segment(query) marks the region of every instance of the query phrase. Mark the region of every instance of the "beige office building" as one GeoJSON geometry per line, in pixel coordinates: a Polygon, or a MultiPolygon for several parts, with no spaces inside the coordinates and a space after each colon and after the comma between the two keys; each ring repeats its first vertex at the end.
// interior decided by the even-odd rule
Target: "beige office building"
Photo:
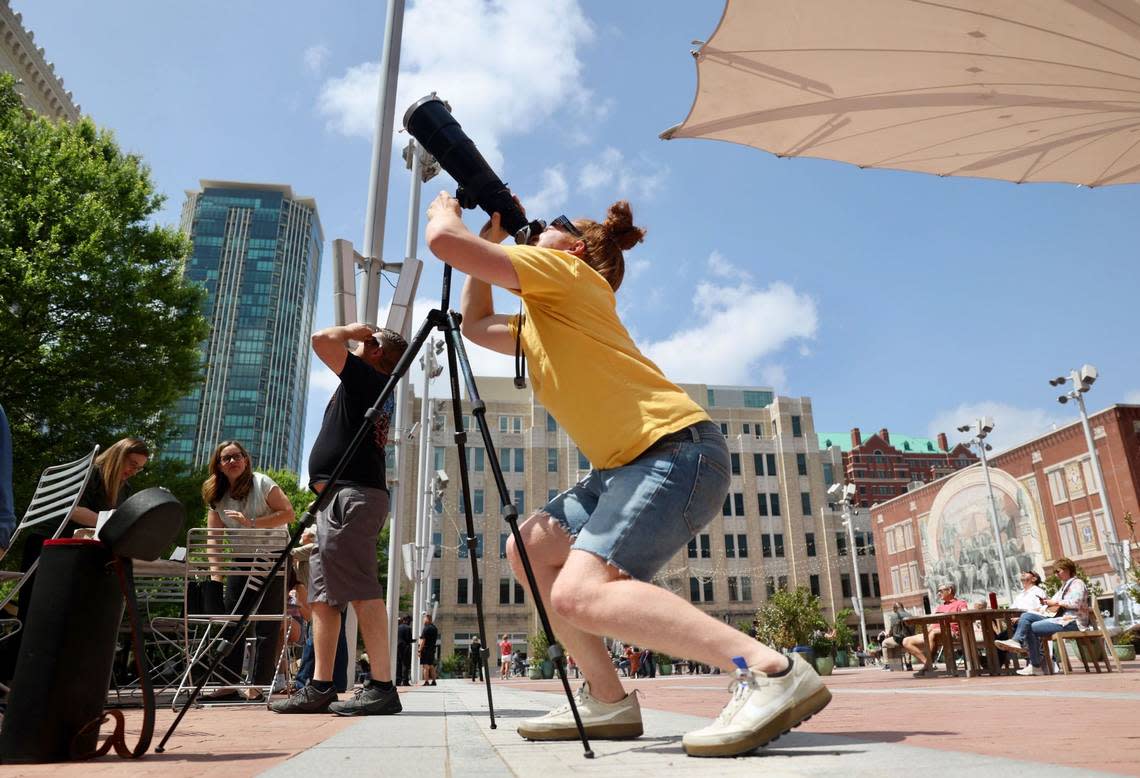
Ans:
{"type": "Polygon", "coordinates": [[[24,28],[22,15],[11,8],[7,0],[0,0],[0,71],[11,73],[17,78],[16,88],[29,109],[49,118],[59,120],[76,121],[80,115],[80,107],[74,103],[72,94],[64,88],[63,80],[55,74],[54,64],[47,61],[44,49],[35,44],[34,33],[24,28]]]}
{"type": "MultiPolygon", "coordinates": [[[[825,496],[829,472],[843,473],[817,446],[810,398],[777,397],[767,388],[686,384],[682,388],[704,407],[726,435],[732,461],[732,484],[722,512],[662,569],[654,581],[720,620],[735,624],[751,621],[756,611],[777,588],[804,585],[820,596],[828,613],[849,605],[853,578],[846,534],[838,514],[828,508],[825,496]]],[[[586,475],[590,466],[571,439],[529,391],[516,389],[509,378],[480,378],[478,384],[509,493],[523,518],[586,475]]],[[[459,497],[458,460],[450,402],[433,399],[430,469],[447,471],[449,483],[432,509],[432,541],[437,548],[432,570],[431,595],[436,602],[443,656],[465,649],[477,630],[475,595],[459,497]]],[[[509,633],[515,646],[525,650],[526,638],[540,629],[526,581],[516,581],[503,554],[509,529],[501,515],[500,500],[480,436],[472,427],[468,437],[472,503],[488,639],[494,643],[498,635],[509,633]]],[[[860,561],[866,594],[878,592],[872,548],[868,542],[860,561]]],[[[404,539],[414,538],[415,501],[410,498],[402,519],[404,539]]],[[[878,611],[878,598],[866,601],[868,618],[878,611]]],[[[465,424],[470,425],[470,405],[464,401],[465,424]]],[[[420,402],[414,401],[413,418],[419,418],[420,402]]],[[[859,537],[870,539],[869,528],[862,528],[859,537]]]]}

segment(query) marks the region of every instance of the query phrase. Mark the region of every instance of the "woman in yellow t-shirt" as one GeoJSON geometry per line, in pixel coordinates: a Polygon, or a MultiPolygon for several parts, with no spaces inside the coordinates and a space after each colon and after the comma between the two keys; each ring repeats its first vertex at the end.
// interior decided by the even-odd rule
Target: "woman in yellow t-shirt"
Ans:
{"type": "MultiPolygon", "coordinates": [[[[556,635],[587,678],[576,699],[587,735],[594,738],[638,737],[643,729],[636,695],[626,693],[600,636],[604,635],[737,672],[730,714],[684,738],[684,747],[690,755],[736,755],[758,747],[824,707],[831,697],[807,662],[794,662],[651,582],[655,574],[719,513],[730,483],[730,463],[724,437],[702,408],[640,352],[617,315],[615,295],[624,275],[624,252],[644,239],[625,201],[612,204],[603,222],[559,216],[528,246],[506,246],[497,214],[478,237],[464,227],[458,202],[443,191],[428,208],[427,245],[437,257],[468,276],[461,295],[462,333],[473,342],[502,353],[515,354],[517,337],[526,356],[532,390],[594,465],[587,477],[526,519],[519,527],[556,635]],[[525,316],[508,316],[494,311],[492,284],[522,297],[525,316]]],[[[547,715],[522,722],[518,732],[533,740],[575,739],[578,733],[569,710],[564,705],[547,715]]],[[[513,539],[506,552],[517,577],[525,577],[513,539]]]]}

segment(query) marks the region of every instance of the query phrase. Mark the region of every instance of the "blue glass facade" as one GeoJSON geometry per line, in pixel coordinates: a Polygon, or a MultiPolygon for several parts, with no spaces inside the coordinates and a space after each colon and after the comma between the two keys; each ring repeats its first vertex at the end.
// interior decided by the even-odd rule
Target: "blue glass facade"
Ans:
{"type": "Polygon", "coordinates": [[[204,313],[212,326],[209,338],[202,343],[203,383],[176,404],[177,435],[167,445],[162,455],[198,466],[207,462],[218,441],[235,438],[248,448],[256,468],[300,470],[311,352],[309,342],[316,303],[323,239],[315,202],[308,198],[296,198],[287,186],[203,181],[201,192],[189,192],[183,208],[182,226],[193,242],[193,250],[185,266],[185,276],[207,288],[204,313]]]}

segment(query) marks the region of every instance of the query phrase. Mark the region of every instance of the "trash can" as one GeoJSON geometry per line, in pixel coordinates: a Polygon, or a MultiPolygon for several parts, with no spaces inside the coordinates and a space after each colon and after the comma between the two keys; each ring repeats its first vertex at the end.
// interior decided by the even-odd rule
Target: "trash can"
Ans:
{"type": "Polygon", "coordinates": [[[36,585],[0,735],[0,762],[9,763],[65,761],[92,752],[98,745],[99,727],[111,675],[117,636],[124,610],[124,601],[109,548],[98,540],[66,538],[45,541],[38,568],[36,585]]]}

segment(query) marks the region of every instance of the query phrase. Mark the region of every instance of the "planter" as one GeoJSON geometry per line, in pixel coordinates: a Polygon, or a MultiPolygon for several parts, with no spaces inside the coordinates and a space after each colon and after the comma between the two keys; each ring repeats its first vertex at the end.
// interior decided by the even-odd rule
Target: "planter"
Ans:
{"type": "Polygon", "coordinates": [[[855,668],[860,667],[860,659],[856,654],[852,653],[848,655],[848,667],[855,668]]]}
{"type": "Polygon", "coordinates": [[[541,680],[543,677],[543,673],[541,665],[537,664],[532,664],[528,669],[527,673],[529,678],[533,680],[541,680]]]}
{"type": "Polygon", "coordinates": [[[544,679],[552,679],[554,676],[554,663],[550,660],[543,660],[540,665],[541,669],[541,677],[544,679]]]}
{"type": "Polygon", "coordinates": [[[669,664],[662,664],[658,665],[658,673],[663,676],[671,675],[673,671],[673,666],[670,662],[669,664]]]}
{"type": "Polygon", "coordinates": [[[801,654],[802,658],[810,664],[813,662],[814,656],[813,650],[810,646],[798,645],[792,649],[791,653],[796,654],[801,654]]]}
{"type": "Polygon", "coordinates": [[[1126,645],[1114,644],[1114,650],[1118,659],[1122,661],[1133,661],[1136,657],[1136,651],[1134,646],[1130,644],[1126,645]]]}
{"type": "Polygon", "coordinates": [[[848,667],[848,654],[846,650],[841,649],[836,651],[835,656],[835,666],[840,667],[848,667]]]}
{"type": "Polygon", "coordinates": [[[817,673],[821,676],[829,676],[832,674],[834,667],[834,660],[829,656],[821,656],[815,658],[815,668],[817,673]]]}

